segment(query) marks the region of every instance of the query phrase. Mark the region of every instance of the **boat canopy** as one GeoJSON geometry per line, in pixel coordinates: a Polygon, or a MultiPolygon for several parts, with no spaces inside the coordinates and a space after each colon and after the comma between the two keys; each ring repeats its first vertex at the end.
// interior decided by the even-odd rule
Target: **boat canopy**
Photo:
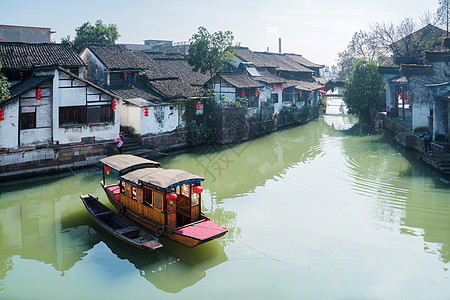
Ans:
{"type": "Polygon", "coordinates": [[[199,183],[205,179],[203,178],[188,172],[182,170],[174,169],[150,168],[144,168],[129,172],[124,175],[119,177],[119,180],[124,181],[129,181],[134,183],[137,185],[146,185],[160,190],[167,191],[182,185],[187,184],[194,184],[199,183]]]}
{"type": "Polygon", "coordinates": [[[123,173],[124,170],[130,169],[132,170],[138,168],[147,167],[151,167],[156,168],[160,167],[160,163],[155,161],[150,160],[136,156],[127,154],[119,154],[100,159],[100,163],[102,166],[106,166],[116,173],[119,174],[123,173]]]}

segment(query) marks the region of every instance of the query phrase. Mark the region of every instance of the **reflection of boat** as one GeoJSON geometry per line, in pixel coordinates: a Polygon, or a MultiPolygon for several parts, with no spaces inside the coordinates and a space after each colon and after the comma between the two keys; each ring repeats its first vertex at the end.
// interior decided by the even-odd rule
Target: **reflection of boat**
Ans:
{"type": "Polygon", "coordinates": [[[121,155],[107,157],[99,161],[103,167],[103,178],[106,172],[112,171],[118,175],[119,183],[107,186],[104,178],[102,185],[111,203],[118,209],[120,213],[148,228],[155,231],[157,237],[163,236],[189,247],[193,247],[223,236],[228,230],[213,223],[201,211],[201,194],[202,190],[200,183],[205,179],[185,171],[172,169],[166,170],[159,167],[159,163],[131,155],[121,155]]]}
{"type": "Polygon", "coordinates": [[[121,217],[104,205],[96,198],[90,195],[81,195],[80,197],[87,210],[96,222],[104,229],[116,237],[132,245],[145,250],[154,250],[162,247],[162,244],[154,237],[148,233],[121,217]]]}

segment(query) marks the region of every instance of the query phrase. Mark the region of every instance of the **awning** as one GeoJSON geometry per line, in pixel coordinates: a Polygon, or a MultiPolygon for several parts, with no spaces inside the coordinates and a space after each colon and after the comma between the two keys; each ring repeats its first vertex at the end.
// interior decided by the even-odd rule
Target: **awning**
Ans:
{"type": "Polygon", "coordinates": [[[205,180],[204,178],[182,170],[173,169],[151,168],[142,168],[144,169],[135,170],[127,173],[119,178],[119,180],[129,181],[134,183],[138,185],[145,185],[150,186],[154,188],[158,188],[165,191],[170,190],[177,187],[182,185],[191,183],[192,184],[198,183],[205,180]]]}
{"type": "Polygon", "coordinates": [[[120,154],[118,155],[110,156],[99,160],[102,166],[106,166],[116,173],[120,174],[123,171],[129,169],[133,169],[145,167],[158,168],[160,165],[160,163],[155,161],[150,160],[136,156],[128,154],[120,154]]]}

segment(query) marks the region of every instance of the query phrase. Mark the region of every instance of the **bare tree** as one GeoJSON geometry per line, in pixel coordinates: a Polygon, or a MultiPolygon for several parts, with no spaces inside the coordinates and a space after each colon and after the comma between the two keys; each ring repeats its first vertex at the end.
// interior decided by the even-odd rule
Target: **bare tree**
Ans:
{"type": "Polygon", "coordinates": [[[445,24],[446,26],[447,36],[448,38],[449,26],[449,17],[450,11],[449,13],[450,4],[450,0],[439,0],[439,6],[436,13],[437,21],[438,19],[439,24],[443,25],[445,24]]]}
{"type": "Polygon", "coordinates": [[[426,12],[421,18],[421,23],[415,23],[411,18],[406,18],[397,25],[394,25],[392,22],[388,23],[376,23],[371,26],[371,30],[377,41],[386,51],[392,52],[394,56],[407,57],[419,57],[424,50],[433,50],[438,42],[439,43],[438,39],[442,36],[443,31],[432,24],[425,24],[422,22],[430,22],[434,20],[433,16],[426,12]],[[417,30],[420,25],[421,29],[417,30]]]}
{"type": "Polygon", "coordinates": [[[352,39],[349,43],[346,50],[338,53],[339,58],[337,63],[338,65],[338,75],[339,79],[346,79],[352,70],[354,63],[359,59],[364,59],[369,61],[373,61],[377,63],[385,63],[387,58],[387,54],[377,41],[375,37],[372,33],[363,31],[358,31],[353,35],[352,39]]]}

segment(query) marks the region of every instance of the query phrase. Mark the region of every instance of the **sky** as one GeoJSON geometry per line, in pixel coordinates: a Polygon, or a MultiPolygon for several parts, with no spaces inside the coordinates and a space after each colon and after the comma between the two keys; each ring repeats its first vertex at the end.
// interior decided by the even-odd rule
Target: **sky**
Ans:
{"type": "Polygon", "coordinates": [[[60,1],[48,0],[31,1],[27,0],[15,1],[0,0],[0,24],[44,27],[53,29],[52,40],[58,42],[69,34],[73,40],[76,28],[88,21],[93,24],[97,20],[101,20],[106,24],[117,24],[120,36],[118,43],[130,43],[143,44],[146,39],[171,40],[177,42],[188,41],[201,25],[211,32],[230,30],[241,46],[248,47],[254,51],[263,51],[278,52],[278,39],[282,38],[282,52],[300,54],[309,60],[318,64],[335,65],[338,52],[345,50],[354,33],[360,30],[367,31],[370,25],[379,22],[391,22],[395,24],[408,17],[418,21],[423,14],[428,11],[434,13],[438,6],[438,0],[338,0],[228,0],[224,1],[210,0],[143,0],[111,1],[97,0],[60,1]]]}

